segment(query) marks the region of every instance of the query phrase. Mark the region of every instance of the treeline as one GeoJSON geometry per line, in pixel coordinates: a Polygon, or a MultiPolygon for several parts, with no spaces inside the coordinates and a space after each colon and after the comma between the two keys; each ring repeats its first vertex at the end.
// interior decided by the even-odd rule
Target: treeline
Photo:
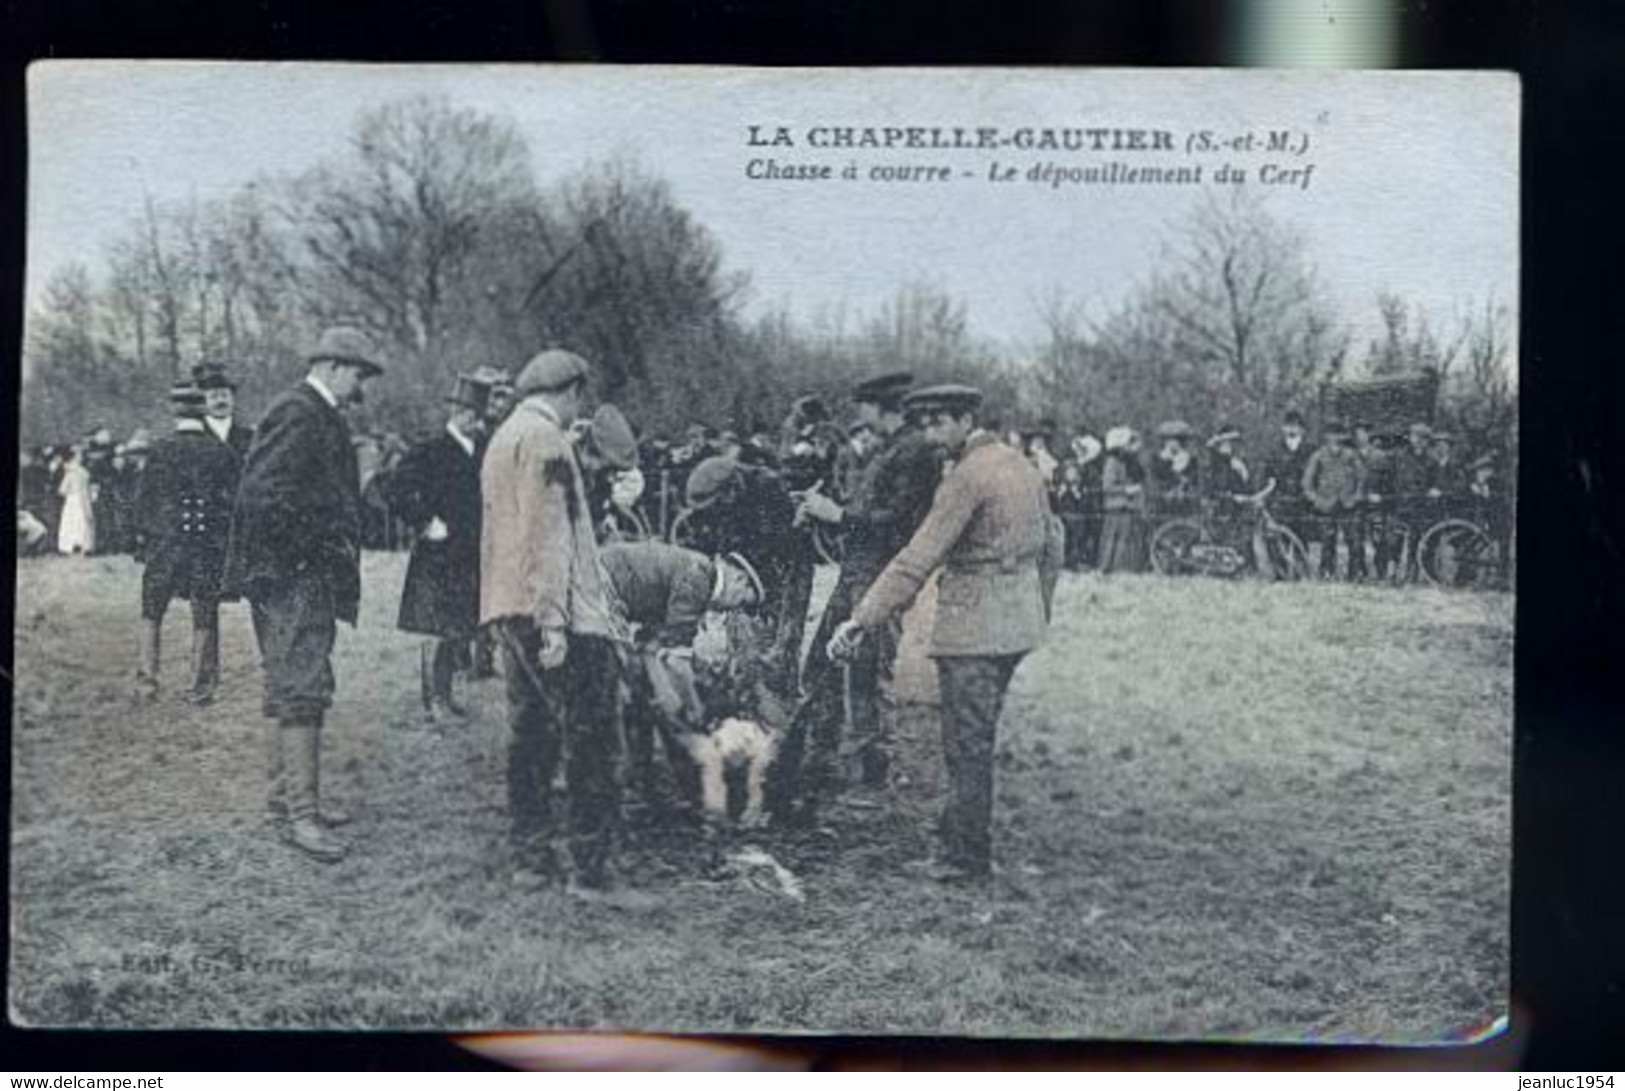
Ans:
{"type": "Polygon", "coordinates": [[[602,396],[620,403],[645,429],[671,433],[696,420],[744,431],[773,427],[800,393],[837,394],[854,379],[884,369],[909,368],[925,379],[965,379],[983,386],[995,414],[1011,427],[1047,420],[1069,430],[1184,417],[1201,431],[1226,419],[1250,428],[1271,424],[1290,406],[1312,411],[1320,384],[1340,376],[1434,367],[1445,373],[1448,409],[1472,430],[1510,435],[1516,396],[1506,370],[1510,334],[1505,309],[1487,305],[1442,335],[1397,297],[1379,300],[1386,335],[1358,352],[1314,272],[1305,239],[1245,197],[1210,198],[1172,228],[1154,275],[1100,313],[1059,291],[1035,303],[1045,330],[1036,349],[1016,357],[976,336],[970,305],[929,283],[909,284],[860,311],[795,319],[781,312],[747,321],[743,313],[746,276],[726,269],[716,239],[673,200],[666,184],[629,163],[591,164],[550,190],[538,186],[528,145],[511,123],[440,99],[417,97],[360,114],[347,155],[293,176],[258,179],[222,201],[149,206],[111,247],[101,276],[78,264],[57,271],[29,319],[22,395],[24,442],[72,439],[96,423],[121,434],[161,422],[167,385],[201,358],[229,360],[252,409],[300,374],[302,352],[323,325],[340,321],[363,325],[379,340],[391,367],[368,409],[371,428],[409,434],[435,426],[452,375],[486,363],[515,368],[542,345],[573,348],[603,368],[602,396]]]}

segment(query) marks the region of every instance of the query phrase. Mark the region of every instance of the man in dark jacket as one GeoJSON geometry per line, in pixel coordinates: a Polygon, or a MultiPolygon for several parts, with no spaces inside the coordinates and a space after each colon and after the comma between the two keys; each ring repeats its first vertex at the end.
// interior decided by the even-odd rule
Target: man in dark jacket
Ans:
{"type": "Polygon", "coordinates": [[[236,420],[236,386],[223,363],[216,361],[203,361],[193,368],[193,384],[203,393],[205,404],[204,423],[209,434],[233,451],[240,461],[246,458],[252,439],[251,430],[236,420]]]}
{"type": "Polygon", "coordinates": [[[797,686],[798,666],[811,594],[815,553],[810,533],[797,520],[795,503],[778,473],[768,467],[744,464],[737,456],[717,455],[700,462],[689,476],[685,488],[689,508],[681,543],[711,555],[738,553],[746,559],[760,576],[765,592],[760,615],[761,639],[748,642],[761,648],[760,658],[763,674],[780,697],[793,699],[797,686]]]}
{"type": "Polygon", "coordinates": [[[192,385],[178,385],[170,393],[176,420],[174,434],[157,444],[141,478],[133,507],[136,558],[144,563],[141,612],[143,621],[141,661],[137,674],[137,697],[144,700],[154,700],[159,692],[162,623],[171,601],[178,598],[190,602],[192,619],[192,684],[184,698],[191,704],[211,703],[219,677],[219,605],[223,598],[222,581],[232,507],[241,466],[237,455],[208,435],[203,422],[204,394],[192,385]]]}
{"type": "Polygon", "coordinates": [[[1271,511],[1305,543],[1313,540],[1306,502],[1303,493],[1303,475],[1313,451],[1307,441],[1305,425],[1302,415],[1294,410],[1287,412],[1281,426],[1281,442],[1275,446],[1266,460],[1260,487],[1275,483],[1269,500],[1271,511]]]}
{"type": "Polygon", "coordinates": [[[256,428],[234,510],[226,567],[226,587],[248,597],[265,675],[264,715],[276,725],[270,732],[270,809],[288,843],[320,861],[342,859],[346,849],[325,828],[343,816],[320,808],[319,737],[335,687],[331,659],[338,620],[355,625],[359,609],[362,512],[359,473],[343,408],[361,402],[365,383],[383,371],[369,338],[354,327],[334,327],[324,332],[308,359],[308,376],[273,402],[256,428]]]}
{"type": "Polygon", "coordinates": [[[447,399],[451,409],[443,432],[411,449],[388,477],[386,500],[415,533],[396,624],[400,630],[427,636],[420,658],[420,689],[424,710],[440,723],[465,714],[453,695],[454,672],[468,659],[471,640],[478,626],[481,507],[480,472],[486,434],[490,386],[471,375],[460,375],[447,399]]]}
{"type": "MultiPolygon", "coordinates": [[[[1428,493],[1432,474],[1428,448],[1433,431],[1426,422],[1415,422],[1408,428],[1407,443],[1394,452],[1390,463],[1389,484],[1392,491],[1392,509],[1409,544],[1398,578],[1417,578],[1417,549],[1421,537],[1431,522],[1432,510],[1428,493]]],[[[1401,561],[1395,549],[1395,563],[1401,561]]]]}
{"type": "Polygon", "coordinates": [[[840,762],[843,743],[852,748],[857,778],[865,788],[880,789],[890,786],[892,742],[887,690],[895,661],[900,623],[882,628],[844,665],[832,663],[827,654],[827,642],[882,570],[906,544],[925,517],[941,478],[942,454],[903,413],[902,402],[913,380],[908,373],[891,373],[859,383],[851,397],[856,415],[883,437],[884,447],[870,462],[844,508],[820,494],[808,495],[801,503],[799,516],[841,528],[845,550],[841,569],[809,651],[803,675],[806,696],[797,709],[783,770],[791,771],[796,747],[805,746],[805,771],[801,789],[805,818],[811,819],[819,805],[844,785],[840,762]]]}

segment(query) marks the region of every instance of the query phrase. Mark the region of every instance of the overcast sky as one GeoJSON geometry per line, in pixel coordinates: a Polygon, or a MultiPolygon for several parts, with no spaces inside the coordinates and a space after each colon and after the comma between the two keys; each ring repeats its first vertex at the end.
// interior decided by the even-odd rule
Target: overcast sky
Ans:
{"type": "Polygon", "coordinates": [[[29,297],[62,265],[80,260],[99,272],[106,242],[126,231],[149,195],[160,201],[223,198],[256,176],[294,173],[345,152],[357,110],[425,92],[512,119],[528,140],[539,183],[555,182],[592,159],[627,157],[669,181],[676,199],[716,234],[729,269],[749,274],[751,311],[784,303],[803,317],[834,306],[868,313],[907,280],[925,278],[966,299],[975,330],[1020,353],[1041,335],[1034,302],[1059,286],[1101,316],[1150,270],[1175,223],[1200,196],[1197,187],[995,184],[983,180],[990,165],[1204,165],[1208,175],[1225,159],[1246,166],[1315,164],[1309,187],[1267,186],[1270,211],[1306,232],[1315,264],[1345,318],[1370,333],[1376,293],[1389,289],[1417,302],[1444,326],[1468,303],[1517,303],[1517,84],[1506,75],[1127,71],[1120,70],[828,71],[252,64],[141,64],[56,62],[30,70],[29,297]],[[1176,151],[915,150],[830,152],[804,146],[811,126],[997,126],[1001,140],[1023,128],[1112,128],[1168,131],[1176,151]],[[951,166],[952,182],[747,182],[749,161],[770,156],[782,163],[951,166]],[[1190,158],[1183,145],[1199,129],[1225,137],[1275,129],[1309,134],[1313,145],[1302,158],[1258,151],[1190,158]],[[797,148],[747,148],[747,126],[789,127],[797,148]]]}

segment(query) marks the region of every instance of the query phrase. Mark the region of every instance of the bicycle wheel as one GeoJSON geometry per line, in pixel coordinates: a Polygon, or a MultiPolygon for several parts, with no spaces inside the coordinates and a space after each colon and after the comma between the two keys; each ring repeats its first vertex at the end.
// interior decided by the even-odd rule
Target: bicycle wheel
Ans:
{"type": "Polygon", "coordinates": [[[1192,519],[1177,519],[1160,525],[1153,534],[1150,545],[1150,558],[1153,569],[1161,575],[1188,575],[1200,570],[1192,555],[1193,548],[1201,542],[1203,535],[1202,527],[1192,519]]]}
{"type": "Polygon", "coordinates": [[[1423,574],[1434,587],[1457,588],[1491,587],[1498,573],[1499,558],[1496,544],[1489,534],[1477,524],[1463,519],[1447,519],[1429,528],[1418,543],[1417,554],[1423,574]]]}
{"type": "Polygon", "coordinates": [[[1274,580],[1297,581],[1308,579],[1311,572],[1309,552],[1303,542],[1293,531],[1283,526],[1265,527],[1261,533],[1265,558],[1269,568],[1268,575],[1274,580]]]}

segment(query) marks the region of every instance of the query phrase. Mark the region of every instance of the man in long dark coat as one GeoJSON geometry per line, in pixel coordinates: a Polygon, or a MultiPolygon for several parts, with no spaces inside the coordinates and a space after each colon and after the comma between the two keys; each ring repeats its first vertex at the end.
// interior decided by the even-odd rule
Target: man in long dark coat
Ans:
{"type": "Polygon", "coordinates": [[[288,843],[320,861],[342,859],[346,849],[326,828],[344,816],[321,808],[319,767],[320,735],[335,687],[331,661],[338,620],[354,626],[359,610],[362,512],[358,468],[343,408],[361,402],[365,383],[383,371],[369,337],[348,326],[326,330],[309,356],[308,376],[273,402],[255,429],[234,511],[226,567],[226,587],[248,597],[265,675],[264,713],[270,722],[270,809],[288,843]]]}
{"type": "MultiPolygon", "coordinates": [[[[841,528],[845,550],[840,571],[802,671],[806,695],[796,712],[790,748],[807,747],[802,797],[808,819],[823,799],[843,785],[839,767],[843,742],[853,747],[859,781],[867,788],[886,788],[891,778],[891,733],[887,689],[895,661],[900,625],[890,625],[874,634],[844,667],[831,662],[825,650],[829,639],[886,565],[910,539],[928,511],[941,476],[942,454],[902,413],[902,400],[913,378],[904,372],[879,376],[858,385],[851,396],[857,415],[883,437],[884,446],[868,465],[845,507],[816,494],[808,496],[801,504],[802,517],[841,528]]],[[[793,761],[783,761],[780,768],[789,771],[793,761]]]]}
{"type": "Polygon", "coordinates": [[[451,408],[443,433],[412,448],[388,479],[388,502],[415,533],[396,625],[402,630],[428,636],[421,655],[421,694],[425,711],[438,722],[465,715],[453,694],[454,673],[468,658],[471,640],[478,628],[481,507],[480,470],[487,430],[486,415],[491,387],[474,376],[462,375],[447,400],[451,408]]]}
{"type": "Polygon", "coordinates": [[[162,623],[172,599],[189,601],[192,619],[192,683],[184,698],[191,704],[208,704],[213,699],[219,676],[219,604],[225,596],[222,585],[231,513],[241,467],[238,455],[209,436],[203,423],[204,394],[195,387],[181,384],[170,391],[176,432],[156,445],[141,477],[133,507],[135,556],[144,563],[141,600],[143,622],[141,660],[137,675],[137,698],[156,699],[160,687],[162,623]]]}

